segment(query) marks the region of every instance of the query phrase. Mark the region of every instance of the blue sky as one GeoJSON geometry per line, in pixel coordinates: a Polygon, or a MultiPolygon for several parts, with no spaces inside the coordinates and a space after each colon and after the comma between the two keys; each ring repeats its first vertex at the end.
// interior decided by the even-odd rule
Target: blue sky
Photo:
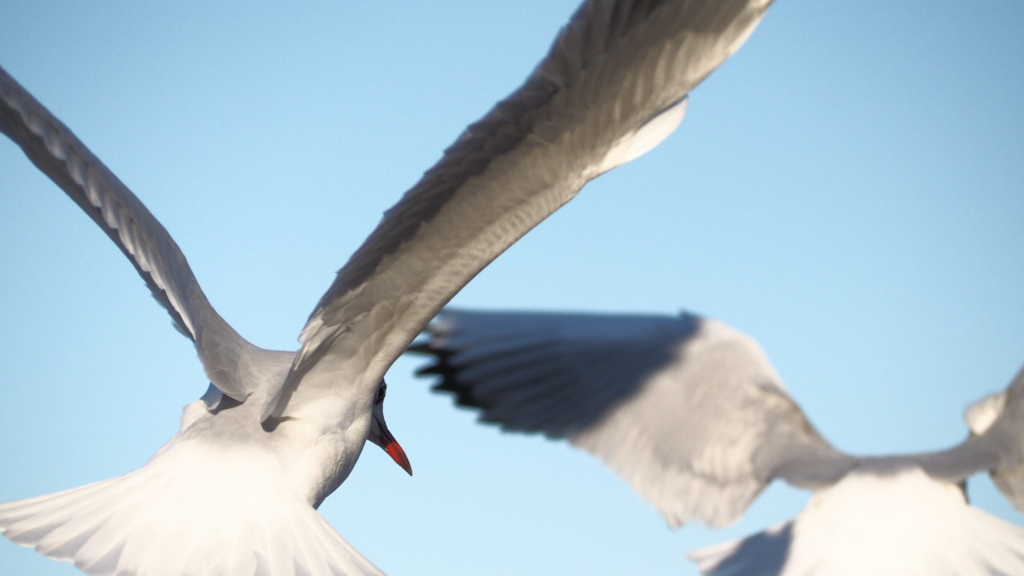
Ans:
{"type": "MultiPolygon", "coordinates": [[[[600,178],[485,270],[453,302],[462,307],[674,313],[683,308],[718,318],[760,340],[795,397],[822,433],[841,449],[860,454],[936,449],[958,442],[967,433],[959,414],[968,403],[1005,385],[1024,360],[1024,65],[1024,4],[994,0],[929,4],[777,2],[745,47],[695,91],[681,129],[649,155],[600,178]]],[[[416,5],[310,2],[277,7],[189,2],[151,5],[7,0],[0,5],[0,63],[59,117],[140,196],[180,243],[214,306],[246,337],[263,347],[293,349],[300,327],[342,263],[396,200],[462,130],[524,79],[576,5],[575,0],[441,1],[416,5]]],[[[177,334],[121,254],[81,211],[5,140],[0,143],[0,327],[4,427],[0,434],[0,501],[41,494],[119,475],[139,466],[176,431],[181,407],[205,391],[206,382],[189,342],[177,334]]],[[[684,552],[761,529],[799,513],[808,495],[777,485],[764,494],[740,523],[724,531],[689,526],[674,532],[602,464],[562,444],[499,433],[428,389],[429,380],[411,377],[419,359],[401,359],[389,372],[388,423],[410,458],[416,474],[410,479],[379,450],[368,447],[351,477],[320,509],[341,534],[389,574],[693,574],[684,552]]],[[[73,569],[2,541],[0,573],[73,575],[73,569]]],[[[981,477],[969,486],[974,503],[1019,525],[1024,521],[981,477]]]]}

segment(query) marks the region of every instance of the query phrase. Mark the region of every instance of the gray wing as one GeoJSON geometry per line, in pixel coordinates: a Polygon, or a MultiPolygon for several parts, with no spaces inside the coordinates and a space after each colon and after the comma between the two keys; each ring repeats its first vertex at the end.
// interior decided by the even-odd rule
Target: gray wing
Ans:
{"type": "Polygon", "coordinates": [[[155,299],[168,311],[176,328],[194,342],[208,378],[224,393],[242,401],[250,393],[239,373],[245,366],[248,353],[255,348],[234,331],[212,307],[199,286],[183,254],[166,230],[130,190],[64,125],[5,71],[0,67],[0,130],[19,146],[34,164],[86,212],[124,253],[146,283],[155,299]]]}
{"type": "Polygon", "coordinates": [[[735,520],[772,478],[780,477],[796,485],[811,488],[832,483],[852,465],[854,460],[837,452],[816,432],[789,395],[757,343],[716,321],[686,314],[679,317],[493,313],[446,309],[429,327],[431,338],[411,350],[433,354],[437,361],[420,372],[443,376],[437,390],[455,392],[458,404],[481,409],[481,419],[511,431],[540,432],[552,438],[563,438],[606,462],[643,497],[653,503],[674,527],[692,519],[719,526],[735,520]]]}
{"type": "Polygon", "coordinates": [[[342,269],[313,312],[300,336],[302,347],[283,389],[267,407],[273,414],[285,414],[285,406],[321,397],[340,382],[375,383],[439,309],[492,259],[572,197],[587,181],[655,146],[681,119],[684,96],[743,44],[772,0],[684,0],[668,1],[594,0],[585,2],[559,34],[549,52],[525,83],[475,124],[471,125],[397,205],[386,212],[382,222],[342,269]]]}
{"type": "Polygon", "coordinates": [[[689,553],[687,557],[696,564],[701,573],[707,576],[779,576],[783,573],[794,538],[794,521],[787,521],[737,541],[729,541],[689,553]]]}
{"type": "Polygon", "coordinates": [[[979,471],[988,470],[996,486],[1018,511],[1024,514],[1024,367],[1015,376],[1005,391],[985,398],[968,408],[964,415],[972,433],[965,442],[948,450],[922,455],[917,458],[932,477],[958,483],[979,471]]]}

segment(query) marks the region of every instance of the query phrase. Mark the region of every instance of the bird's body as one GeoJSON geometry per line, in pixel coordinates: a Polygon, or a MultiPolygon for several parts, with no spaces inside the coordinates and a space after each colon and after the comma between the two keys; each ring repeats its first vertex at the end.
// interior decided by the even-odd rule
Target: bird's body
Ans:
{"type": "Polygon", "coordinates": [[[395,205],[340,271],[307,320],[296,352],[268,350],[248,342],[225,321],[206,298],[180,248],[148,209],[77,137],[7,73],[0,68],[0,129],[105,232],[131,263],[182,334],[193,341],[211,386],[202,399],[186,407],[180,431],[145,466],[120,477],[64,492],[0,505],[0,528],[6,537],[94,574],[178,575],[183,574],[367,574],[380,572],[333,531],[314,510],[349,476],[367,440],[376,443],[411,474],[411,466],[383,421],[384,372],[447,300],[496,256],[577,193],[587,181],[657,145],[679,123],[687,94],[741,45],[762,17],[770,1],[692,1],[643,3],[597,0],[584,3],[556,39],[551,51],[521,87],[463,133],[432,169],[395,205]]]}
{"type": "MultiPolygon", "coordinates": [[[[380,573],[342,538],[319,516],[301,490],[332,469],[326,465],[311,471],[296,465],[294,439],[260,433],[258,419],[246,418],[243,410],[214,423],[209,419],[194,423],[161,448],[146,465],[123,476],[63,492],[7,504],[0,509],[12,540],[31,539],[38,551],[55,558],[74,560],[77,567],[89,573],[194,574],[197,566],[207,566],[211,574],[308,573],[340,574],[380,573]]],[[[350,433],[348,454],[343,449],[334,452],[348,459],[347,474],[364,442],[350,433]]]]}
{"type": "Polygon", "coordinates": [[[436,389],[455,393],[458,404],[480,409],[480,419],[510,431],[542,433],[551,438],[564,439],[604,461],[677,527],[686,522],[704,522],[716,527],[735,522],[763,489],[775,478],[814,492],[811,502],[795,520],[743,539],[692,553],[702,572],[711,576],[843,576],[857,574],[903,574],[972,575],[1024,573],[1024,529],[969,505],[963,484],[976,472],[989,471],[1006,497],[1020,510],[1024,505],[1018,490],[1024,458],[1024,369],[1004,393],[985,398],[966,412],[971,434],[963,443],[943,451],[876,457],[853,456],[836,450],[820,435],[792,399],[757,342],[719,322],[685,313],[677,318],[653,316],[479,312],[448,309],[431,324],[431,338],[412,349],[434,355],[436,362],[422,371],[443,377],[436,389]]]}
{"type": "Polygon", "coordinates": [[[866,458],[833,485],[815,492],[804,510],[798,517],[746,538],[705,548],[688,555],[704,573],[715,574],[804,576],[819,575],[830,576],[932,574],[983,576],[994,574],[1013,574],[1020,570],[1024,553],[1024,528],[991,515],[969,504],[961,487],[948,482],[938,481],[907,459],[866,458]]]}

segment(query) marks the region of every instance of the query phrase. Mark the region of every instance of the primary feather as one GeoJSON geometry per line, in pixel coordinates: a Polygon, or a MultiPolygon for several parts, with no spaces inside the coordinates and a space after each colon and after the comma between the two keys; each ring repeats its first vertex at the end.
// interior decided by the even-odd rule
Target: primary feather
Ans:
{"type": "Polygon", "coordinates": [[[441,375],[437,390],[454,393],[458,404],[479,409],[481,419],[511,431],[543,433],[552,438],[563,438],[604,461],[659,510],[673,527],[693,520],[719,526],[735,521],[769,482],[777,478],[816,492],[810,504],[794,522],[692,555],[708,575],[971,574],[1024,574],[1024,530],[968,505],[960,485],[978,471],[989,471],[1001,491],[1020,510],[1024,441],[1024,369],[1016,376],[1006,391],[970,408],[966,416],[974,432],[964,442],[945,451],[874,458],[849,456],[835,449],[819,434],[789,395],[761,348],[754,340],[716,321],[685,313],[677,317],[622,315],[488,312],[445,309],[429,327],[429,338],[411,349],[435,357],[420,373],[441,375]]]}

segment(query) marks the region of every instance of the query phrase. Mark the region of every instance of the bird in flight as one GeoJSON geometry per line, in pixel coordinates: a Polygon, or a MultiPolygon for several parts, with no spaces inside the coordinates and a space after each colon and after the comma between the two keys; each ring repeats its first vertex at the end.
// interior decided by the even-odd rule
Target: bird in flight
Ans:
{"type": "Polygon", "coordinates": [[[682,119],[688,93],[742,45],[766,12],[771,0],[687,0],[659,1],[593,0],[582,3],[526,82],[458,137],[434,166],[397,203],[341,269],[300,332],[298,351],[265,350],[244,339],[212,308],[176,242],[139,199],[74,134],[4,70],[0,69],[0,129],[102,229],[133,265],[180,332],[193,341],[210,384],[205,394],[183,410],[180,431],[141,468],[116,478],[49,495],[0,504],[0,529],[7,538],[92,574],[178,575],[183,574],[377,574],[381,571],[345,542],[315,510],[348,477],[367,440],[377,444],[411,475],[409,460],[386,426],[383,412],[385,371],[448,300],[492,259],[576,194],[587,181],[650,150],[671,133],[682,119]]]}
{"type": "Polygon", "coordinates": [[[820,435],[791,397],[764,352],[753,339],[715,320],[685,313],[679,316],[488,312],[446,308],[429,326],[429,338],[413,346],[412,351],[430,355],[434,362],[418,372],[442,377],[434,389],[453,394],[457,404],[479,410],[480,420],[513,432],[540,433],[552,439],[562,439],[602,460],[658,509],[673,528],[692,521],[719,527],[735,521],[774,478],[814,492],[810,505],[796,518],[744,539],[700,550],[689,555],[703,573],[712,576],[903,574],[957,575],[1024,574],[1024,529],[968,505],[966,479],[987,470],[1005,497],[1024,513],[1024,368],[1004,391],[975,402],[964,414],[971,433],[963,443],[943,451],[863,458],[840,452],[820,435]]]}

